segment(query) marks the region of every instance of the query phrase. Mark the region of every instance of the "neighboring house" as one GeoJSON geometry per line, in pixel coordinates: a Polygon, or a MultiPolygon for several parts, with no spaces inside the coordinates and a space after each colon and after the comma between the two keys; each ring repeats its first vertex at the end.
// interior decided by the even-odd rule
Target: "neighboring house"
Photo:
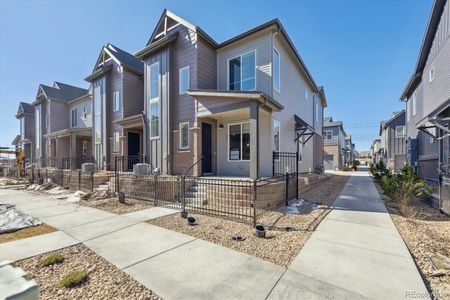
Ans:
{"type": "Polygon", "coordinates": [[[381,158],[381,140],[380,138],[376,138],[372,143],[370,152],[372,161],[374,163],[379,163],[381,158]]]}
{"type": "Polygon", "coordinates": [[[350,134],[345,137],[345,164],[348,165],[352,164],[354,157],[354,153],[355,145],[352,141],[352,137],[350,134]]]}
{"type": "Polygon", "coordinates": [[[35,120],[35,111],[32,105],[24,102],[20,102],[18,110],[16,116],[20,123],[20,130],[19,139],[17,142],[16,147],[20,148],[24,151],[25,161],[30,163],[33,159],[35,154],[34,151],[34,142],[35,120]]]}
{"type": "Polygon", "coordinates": [[[200,28],[165,9],[145,48],[137,52],[136,56],[143,60],[145,65],[145,106],[146,118],[144,152],[148,157],[153,168],[157,168],[164,174],[220,175],[257,178],[264,176],[272,176],[272,151],[299,152],[299,172],[312,172],[317,165],[321,165],[323,149],[322,138],[323,109],[326,105],[324,90],[316,84],[279,20],[273,20],[221,43],[215,41],[200,28]]]}
{"type": "Polygon", "coordinates": [[[336,170],[340,169],[344,166],[345,162],[345,158],[346,148],[345,140],[346,134],[341,121],[333,121],[332,117],[325,117],[323,126],[324,142],[324,166],[326,170],[336,170]]]}
{"type": "Polygon", "coordinates": [[[395,172],[399,172],[406,162],[405,157],[405,139],[406,135],[405,120],[405,112],[404,110],[400,112],[394,112],[389,120],[382,123],[381,121],[379,134],[380,134],[381,159],[386,163],[387,167],[392,169],[395,172]]]}
{"type": "Polygon", "coordinates": [[[407,162],[413,166],[418,174],[425,178],[437,180],[439,176],[439,160],[445,165],[449,164],[439,156],[439,144],[446,143],[445,139],[436,140],[446,134],[446,128],[448,128],[448,121],[442,121],[449,115],[447,111],[450,103],[450,5],[448,0],[435,0],[413,74],[399,99],[406,102],[407,122],[407,162]]]}
{"type": "Polygon", "coordinates": [[[38,89],[36,100],[31,104],[34,108],[35,114],[35,124],[34,129],[35,145],[35,155],[34,159],[38,166],[47,167],[60,167],[63,158],[70,156],[71,142],[71,136],[79,134],[78,131],[69,130],[71,119],[69,112],[69,103],[74,100],[84,97],[88,94],[88,90],[58,82],[54,82],[52,87],[41,84],[38,89]]]}
{"type": "Polygon", "coordinates": [[[99,168],[109,170],[114,168],[114,157],[119,156],[136,156],[144,154],[144,128],[143,124],[144,118],[143,112],[144,108],[144,85],[143,81],[144,67],[143,62],[131,54],[111,44],[107,44],[101,50],[92,73],[84,79],[92,84],[93,104],[92,152],[99,168]]]}

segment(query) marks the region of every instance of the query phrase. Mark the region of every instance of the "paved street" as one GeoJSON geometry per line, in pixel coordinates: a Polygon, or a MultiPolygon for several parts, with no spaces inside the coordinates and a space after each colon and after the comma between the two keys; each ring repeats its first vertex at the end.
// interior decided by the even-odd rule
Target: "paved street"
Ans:
{"type": "Polygon", "coordinates": [[[0,202],[17,204],[20,209],[61,230],[60,231],[0,245],[0,261],[10,258],[19,259],[82,242],[92,250],[129,274],[165,299],[208,299],[212,297],[219,299],[368,299],[396,299],[407,298],[407,292],[426,293],[426,288],[404,243],[396,229],[372,181],[366,172],[354,172],[336,202],[333,209],[317,229],[288,269],[273,264],[252,256],[182,234],[148,224],[142,221],[176,212],[165,208],[151,208],[144,211],[122,215],[117,215],[92,208],[82,207],[59,200],[55,197],[37,196],[21,191],[0,189],[0,202]]]}

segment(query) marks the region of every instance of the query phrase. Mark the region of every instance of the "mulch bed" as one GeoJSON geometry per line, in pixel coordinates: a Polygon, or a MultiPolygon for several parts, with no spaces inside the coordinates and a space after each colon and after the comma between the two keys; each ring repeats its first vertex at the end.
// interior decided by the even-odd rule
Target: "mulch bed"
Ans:
{"type": "Polygon", "coordinates": [[[279,211],[271,211],[264,214],[258,219],[258,223],[266,226],[266,238],[259,238],[254,235],[254,230],[251,225],[227,219],[199,214],[189,214],[196,218],[198,225],[191,226],[178,214],[171,215],[148,221],[149,223],[205,240],[249,254],[282,266],[286,267],[292,262],[320,222],[324,218],[330,207],[340,193],[349,177],[347,176],[330,175],[329,179],[311,189],[300,192],[300,198],[306,200],[299,209],[301,214],[285,214],[282,207],[279,211]],[[238,235],[244,237],[244,241],[236,241],[231,238],[238,235]]]}
{"type": "Polygon", "coordinates": [[[450,217],[441,213],[424,200],[416,200],[413,206],[422,212],[415,218],[407,218],[401,215],[395,204],[388,196],[384,194],[379,184],[375,182],[379,193],[385,202],[387,208],[394,223],[406,244],[421,272],[425,278],[425,282],[434,295],[435,299],[450,299],[450,275],[439,276],[437,277],[431,275],[435,270],[433,263],[430,257],[437,253],[450,258],[450,217]]]}
{"type": "Polygon", "coordinates": [[[80,244],[29,258],[15,262],[28,273],[29,279],[35,279],[39,286],[40,299],[161,299],[150,290],[116,267],[105,260],[83,245],[80,244]],[[60,282],[64,276],[73,271],[80,271],[82,270],[88,271],[88,276],[86,281],[80,285],[75,287],[69,288],[61,287],[60,282]],[[59,253],[63,255],[64,261],[61,263],[43,267],[42,263],[49,254],[59,253]]]}
{"type": "Polygon", "coordinates": [[[1,234],[0,235],[0,243],[4,243],[26,238],[43,234],[50,233],[58,230],[46,224],[41,225],[22,229],[12,232],[1,234]]]}

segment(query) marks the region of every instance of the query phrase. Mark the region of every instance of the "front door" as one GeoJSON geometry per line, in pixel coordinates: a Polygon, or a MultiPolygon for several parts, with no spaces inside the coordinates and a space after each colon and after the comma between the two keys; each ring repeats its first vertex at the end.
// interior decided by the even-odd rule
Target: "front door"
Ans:
{"type": "Polygon", "coordinates": [[[127,138],[128,140],[128,157],[129,155],[128,162],[128,169],[131,170],[133,169],[133,165],[139,162],[141,162],[139,157],[140,151],[140,135],[137,133],[132,132],[128,132],[127,138]]]}
{"type": "Polygon", "coordinates": [[[202,123],[202,157],[203,155],[202,164],[202,174],[209,173],[213,172],[212,171],[212,128],[211,124],[206,123],[202,123]]]}

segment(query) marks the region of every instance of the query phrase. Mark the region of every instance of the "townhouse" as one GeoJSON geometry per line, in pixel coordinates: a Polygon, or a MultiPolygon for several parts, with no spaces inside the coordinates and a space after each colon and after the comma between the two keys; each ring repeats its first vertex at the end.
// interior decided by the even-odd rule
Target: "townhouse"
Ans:
{"type": "Polygon", "coordinates": [[[143,62],[133,55],[111,44],[107,44],[101,50],[92,73],[84,79],[92,85],[93,107],[93,117],[92,136],[94,137],[91,150],[99,169],[109,170],[114,168],[115,157],[123,156],[136,157],[144,153],[144,108],[144,67],[143,62]]]}
{"type": "Polygon", "coordinates": [[[406,162],[406,151],[405,140],[406,136],[405,115],[405,111],[403,110],[399,112],[394,112],[389,120],[381,122],[379,130],[380,142],[380,148],[379,152],[381,152],[380,160],[386,163],[387,167],[391,169],[395,172],[399,172],[406,162]]]}
{"type": "Polygon", "coordinates": [[[34,155],[34,141],[35,111],[32,105],[24,102],[20,102],[16,115],[16,117],[20,123],[20,132],[17,139],[11,143],[18,148],[22,149],[25,158],[25,162],[32,162],[34,155]]]}
{"type": "Polygon", "coordinates": [[[312,172],[317,165],[322,165],[323,146],[322,137],[323,109],[326,105],[324,90],[316,84],[279,20],[275,19],[219,44],[199,27],[165,9],[145,48],[137,52],[136,56],[144,61],[144,106],[146,138],[143,147],[152,167],[163,174],[180,174],[234,176],[257,178],[273,174],[273,151],[299,152],[299,172],[312,172]]]}
{"type": "Polygon", "coordinates": [[[61,167],[63,158],[71,155],[71,150],[75,149],[74,141],[76,141],[78,136],[83,136],[84,139],[90,139],[90,131],[81,129],[76,126],[71,127],[70,123],[74,124],[75,119],[75,115],[69,116],[70,108],[75,106],[79,103],[83,103],[80,113],[85,124],[89,126],[88,115],[88,111],[90,108],[90,98],[88,90],[59,82],[54,82],[53,86],[49,86],[41,84],[38,89],[36,100],[31,104],[34,109],[34,118],[35,122],[34,127],[34,152],[35,150],[34,161],[41,167],[61,167]]]}
{"type": "Polygon", "coordinates": [[[345,137],[345,164],[348,165],[352,164],[352,163],[354,159],[355,144],[353,143],[351,134],[350,134],[345,137]]]}
{"type": "Polygon", "coordinates": [[[417,173],[424,178],[440,183],[440,208],[448,213],[450,209],[450,182],[449,147],[450,91],[450,4],[448,0],[435,0],[432,9],[413,74],[409,80],[399,99],[406,103],[407,120],[406,124],[407,144],[407,162],[415,167],[417,173]]]}
{"type": "Polygon", "coordinates": [[[333,121],[333,117],[325,117],[323,123],[324,145],[324,156],[323,161],[325,170],[336,170],[341,169],[345,165],[346,159],[346,133],[344,129],[342,121],[333,121]]]}
{"type": "Polygon", "coordinates": [[[371,145],[371,149],[370,151],[371,155],[372,163],[379,163],[381,155],[381,139],[379,138],[376,139],[375,138],[371,145]]]}

